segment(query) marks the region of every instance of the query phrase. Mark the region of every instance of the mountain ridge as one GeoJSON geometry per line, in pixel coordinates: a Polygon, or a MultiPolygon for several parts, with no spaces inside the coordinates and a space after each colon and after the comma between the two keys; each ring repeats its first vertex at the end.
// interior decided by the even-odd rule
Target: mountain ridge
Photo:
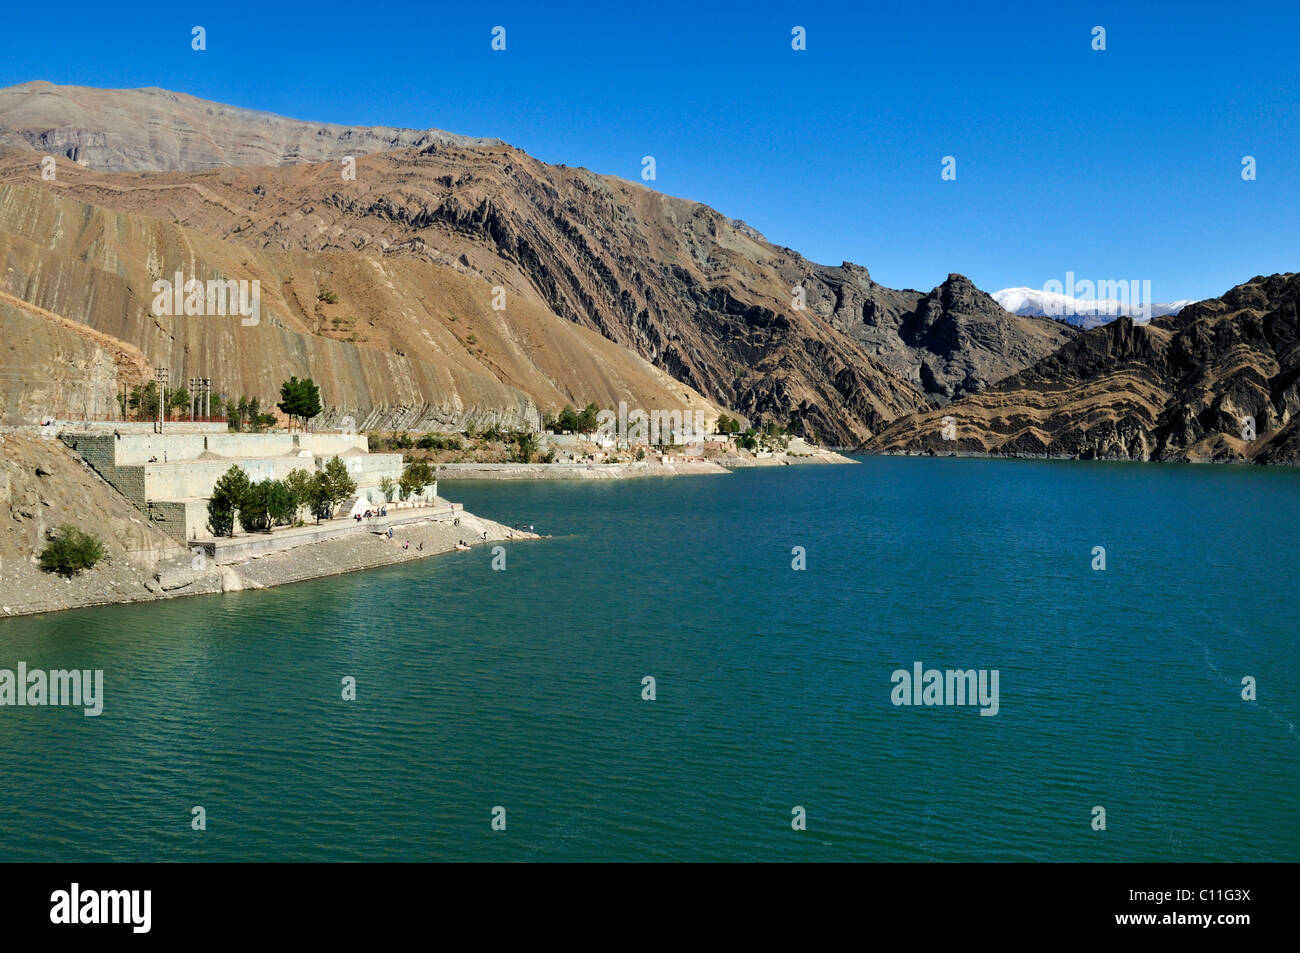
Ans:
{"type": "MultiPolygon", "coordinates": [[[[928,293],[879,286],[862,265],[824,266],[770,243],[756,230],[701,203],[666,195],[638,183],[566,166],[551,166],[497,140],[447,139],[356,155],[355,180],[343,178],[337,161],[286,162],[303,154],[270,151],[276,163],[195,170],[104,171],[78,146],[69,146],[54,181],[41,180],[32,163],[33,137],[15,133],[10,91],[0,91],[0,133],[22,141],[0,161],[0,181],[22,182],[91,206],[179,223],[218,241],[257,251],[352,256],[375,262],[419,261],[443,270],[402,279],[422,286],[404,293],[435,303],[449,282],[474,298],[472,309],[485,315],[493,289],[596,333],[661,369],[708,400],[754,422],[775,422],[839,446],[859,446],[897,417],[983,389],[1050,352],[1076,332],[1057,321],[1012,315],[956,274],[928,293]]],[[[42,104],[89,96],[96,108],[75,110],[78,143],[93,131],[124,162],[160,166],[207,162],[167,114],[132,120],[114,106],[116,94],[62,86],[34,100],[27,89],[21,125],[29,130],[58,130],[64,113],[41,114],[42,104]]],[[[409,350],[423,339],[427,315],[365,314],[375,334],[365,345],[409,350]]],[[[220,112],[221,105],[152,93],[155,112],[170,103],[220,112]]],[[[226,118],[244,123],[259,115],[236,109],[226,118]]],[[[553,406],[554,396],[533,392],[540,407],[553,406]]],[[[309,333],[330,333],[301,315],[309,333]]],[[[361,282],[355,289],[360,300],[374,300],[361,282]]]]}
{"type": "Polygon", "coordinates": [[[898,420],[867,444],[868,451],[892,453],[956,453],[1088,459],[1300,463],[1300,273],[1257,276],[1218,297],[1191,304],[1178,313],[1138,325],[1127,316],[1085,332],[1062,348],[984,392],[958,401],[946,408],[898,420]]]}

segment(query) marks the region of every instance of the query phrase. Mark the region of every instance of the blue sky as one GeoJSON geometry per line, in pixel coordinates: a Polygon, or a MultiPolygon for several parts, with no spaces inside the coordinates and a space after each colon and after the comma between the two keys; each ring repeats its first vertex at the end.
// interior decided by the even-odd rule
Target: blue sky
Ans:
{"type": "Polygon", "coordinates": [[[1300,269],[1300,46],[1300,13],[1295,5],[1076,3],[791,4],[759,2],[729,4],[622,3],[586,14],[563,5],[382,3],[111,5],[11,4],[0,40],[0,86],[32,80],[115,88],[157,86],[302,119],[415,127],[499,137],[544,160],[637,179],[643,154],[656,157],[658,190],[708,203],[819,262],[855,261],[885,285],[929,289],[955,270],[987,290],[1064,280],[1067,270],[1081,279],[1150,279],[1155,300],[1209,297],[1257,274],[1300,269]],[[207,51],[190,50],[191,26],[207,28],[207,51]],[[807,51],[791,50],[791,27],[807,29],[807,51]],[[507,30],[505,53],[489,49],[495,25],[507,30]],[[1240,162],[1254,155],[1259,178],[1243,182],[1240,162]],[[940,179],[945,154],[957,159],[956,181],[940,179]],[[1090,49],[1095,25],[1107,28],[1105,52],[1090,49]]]}

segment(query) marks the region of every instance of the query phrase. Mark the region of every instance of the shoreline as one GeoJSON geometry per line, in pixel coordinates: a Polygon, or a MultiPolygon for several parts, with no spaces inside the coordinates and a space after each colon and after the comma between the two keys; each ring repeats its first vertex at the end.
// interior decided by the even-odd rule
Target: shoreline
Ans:
{"type": "MultiPolygon", "coordinates": [[[[393,539],[371,531],[306,543],[221,564],[206,558],[204,568],[192,569],[192,557],[188,552],[162,560],[150,571],[130,566],[106,565],[87,570],[67,582],[69,599],[42,598],[32,603],[0,605],[0,619],[35,616],[75,609],[148,602],[265,589],[416,561],[493,544],[542,539],[546,537],[512,528],[459,509],[462,526],[434,519],[396,526],[393,539]],[[457,543],[463,539],[470,545],[461,548],[457,543]]],[[[0,600],[17,601],[11,593],[0,600]]]]}
{"type": "Polygon", "coordinates": [[[1125,456],[1105,456],[1087,457],[1065,454],[1043,454],[1012,452],[981,452],[971,451],[933,452],[929,451],[869,450],[860,448],[851,452],[857,457],[896,457],[942,459],[1005,460],[1021,460],[1037,462],[1065,462],[1211,466],[1238,466],[1268,468],[1300,468],[1300,461],[1259,461],[1246,458],[1215,459],[1211,458],[1170,458],[1162,459],[1125,456]]]}
{"type": "MultiPolygon", "coordinates": [[[[1,470],[0,494],[11,518],[0,541],[0,620],[71,610],[267,588],[377,568],[486,545],[543,538],[478,516],[442,496],[424,511],[395,510],[387,519],[356,526],[348,518],[215,540],[206,537],[183,544],[163,531],[64,444],[31,435],[14,434],[1,441],[9,461],[1,470]],[[94,567],[69,578],[40,571],[35,554],[64,520],[103,537],[108,551],[94,567]],[[382,533],[392,526],[392,540],[382,533]]],[[[821,449],[809,453],[731,454],[723,458],[615,463],[507,464],[438,464],[439,480],[611,480],[728,474],[737,468],[859,462],[821,449]]]]}
{"type": "Polygon", "coordinates": [[[707,461],[685,461],[678,463],[651,463],[642,461],[629,463],[449,463],[433,465],[436,478],[440,483],[461,480],[571,480],[586,481],[725,474],[730,471],[720,465],[707,461]]]}
{"type": "Polygon", "coordinates": [[[727,474],[736,469],[810,465],[847,464],[852,465],[859,462],[844,455],[829,450],[806,454],[775,453],[768,456],[745,457],[733,455],[701,459],[664,462],[646,461],[611,463],[450,463],[431,464],[439,482],[471,481],[548,480],[559,481],[610,480],[727,474]]]}

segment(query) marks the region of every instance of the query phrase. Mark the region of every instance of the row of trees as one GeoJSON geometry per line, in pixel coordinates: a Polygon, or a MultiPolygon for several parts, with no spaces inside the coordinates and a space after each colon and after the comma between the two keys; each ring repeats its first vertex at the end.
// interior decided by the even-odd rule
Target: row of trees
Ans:
{"type": "Polygon", "coordinates": [[[423,450],[451,450],[460,451],[464,449],[464,443],[460,434],[426,433],[413,438],[407,431],[399,433],[395,432],[388,436],[371,433],[367,435],[370,449],[405,450],[416,448],[423,450]]]}
{"type": "Polygon", "coordinates": [[[555,417],[548,415],[544,418],[544,428],[561,432],[580,433],[591,433],[597,430],[599,409],[595,403],[590,403],[581,411],[577,411],[571,406],[566,405],[559,415],[555,417]]]}
{"type": "Polygon", "coordinates": [[[716,425],[716,432],[720,434],[735,434],[741,432],[741,425],[738,419],[730,417],[725,414],[723,414],[718,417],[716,425]]]}
{"type": "MultiPolygon", "coordinates": [[[[215,536],[233,536],[236,522],[249,532],[269,532],[274,526],[298,524],[300,510],[306,507],[317,521],[330,518],[338,505],[348,500],[356,493],[357,487],[340,458],[336,455],[326,465],[323,471],[314,473],[301,469],[292,470],[283,481],[270,479],[254,483],[239,466],[233,466],[217,480],[208,504],[209,530],[215,536]]],[[[399,491],[403,500],[421,495],[435,480],[434,470],[425,461],[413,461],[407,465],[396,484],[389,477],[381,481],[380,488],[388,502],[392,502],[394,494],[399,491]]]]}
{"type": "Polygon", "coordinates": [[[322,472],[312,473],[301,468],[291,471],[283,481],[269,479],[254,483],[239,466],[233,466],[218,479],[208,504],[209,530],[215,536],[233,536],[236,520],[248,532],[269,532],[275,525],[291,525],[298,522],[300,509],[307,507],[318,522],[331,516],[335,507],[350,498],[356,492],[356,486],[341,459],[335,455],[322,472]]]}
{"type": "MultiPolygon", "coordinates": [[[[281,400],[276,407],[289,418],[291,430],[296,423],[303,427],[322,410],[319,389],[310,378],[300,380],[294,375],[281,385],[281,400]]],[[[226,416],[230,428],[237,431],[263,432],[276,423],[275,413],[263,412],[258,398],[240,397],[238,401],[232,399],[226,400],[226,416]]]]}
{"type": "MultiPolygon", "coordinates": [[[[319,387],[309,378],[300,380],[294,376],[282,384],[279,410],[289,417],[291,429],[296,422],[304,426],[322,411],[319,387]]],[[[230,428],[237,431],[261,432],[275,424],[277,417],[272,413],[264,412],[257,397],[226,398],[220,394],[216,401],[219,414],[223,407],[230,428]]],[[[156,379],[141,384],[134,385],[127,394],[119,394],[118,403],[123,417],[133,416],[137,419],[155,419],[159,416],[160,389],[156,379]]],[[[188,411],[191,397],[186,387],[175,387],[166,392],[166,410],[169,415],[188,411]]]]}
{"type": "Polygon", "coordinates": [[[237,402],[233,398],[226,401],[225,413],[230,430],[262,433],[275,424],[277,417],[272,413],[262,411],[259,398],[240,397],[237,402]]]}
{"type": "MultiPolygon", "coordinates": [[[[134,385],[126,395],[118,394],[118,403],[123,417],[133,416],[137,419],[149,420],[158,418],[160,395],[158,383],[153,379],[146,383],[134,385]]],[[[190,400],[189,392],[183,387],[167,391],[167,407],[168,415],[188,411],[190,400]]]]}
{"type": "Polygon", "coordinates": [[[406,500],[421,495],[427,487],[433,484],[436,478],[433,470],[428,463],[416,460],[406,465],[397,482],[385,476],[380,482],[379,487],[386,502],[393,502],[396,497],[406,500]]]}

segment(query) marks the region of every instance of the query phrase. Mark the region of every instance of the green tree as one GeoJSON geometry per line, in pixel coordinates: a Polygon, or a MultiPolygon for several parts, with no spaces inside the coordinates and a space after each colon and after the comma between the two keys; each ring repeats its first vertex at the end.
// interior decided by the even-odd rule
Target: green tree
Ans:
{"type": "Polygon", "coordinates": [[[586,434],[594,432],[598,425],[598,419],[599,409],[594,402],[587,405],[582,412],[578,415],[576,428],[577,432],[586,434]]]}
{"type": "Polygon", "coordinates": [[[266,497],[267,510],[273,525],[291,525],[297,520],[297,504],[293,492],[284,481],[274,480],[263,481],[267,484],[266,497]]]}
{"type": "Polygon", "coordinates": [[[425,488],[435,482],[435,476],[429,464],[423,461],[413,461],[406,466],[401,475],[399,485],[406,497],[421,495],[425,488]]]}
{"type": "Polygon", "coordinates": [[[273,521],[270,511],[272,496],[270,480],[264,480],[258,483],[251,483],[238,503],[239,522],[247,532],[269,532],[273,521]]]}
{"type": "Polygon", "coordinates": [[[250,486],[250,481],[246,473],[238,466],[232,466],[215,484],[208,505],[208,529],[215,536],[233,536],[236,514],[250,486]]]}
{"type": "Polygon", "coordinates": [[[180,412],[189,412],[190,396],[188,392],[185,388],[181,387],[170,391],[167,396],[167,403],[169,412],[173,413],[180,412]]]}
{"type": "Polygon", "coordinates": [[[390,477],[384,476],[379,483],[380,490],[383,495],[386,502],[392,502],[397,490],[397,485],[390,477]]]}
{"type": "Polygon", "coordinates": [[[132,388],[128,402],[129,406],[136,414],[136,419],[156,419],[159,411],[159,394],[158,383],[154,380],[150,380],[144,386],[136,385],[132,388]]]}
{"type": "Polygon", "coordinates": [[[331,509],[349,499],[357,491],[356,483],[350,476],[343,461],[336,454],[326,465],[324,472],[328,497],[331,509]]]}
{"type": "Polygon", "coordinates": [[[561,432],[570,432],[574,433],[578,432],[579,420],[578,415],[572,406],[566,405],[556,419],[556,425],[561,432]]]}
{"type": "Polygon", "coordinates": [[[65,524],[59,528],[56,538],[49,542],[39,557],[39,566],[43,571],[61,574],[69,578],[86,569],[92,568],[105,554],[104,546],[99,539],[72,526],[65,524]]]}
{"type": "Polygon", "coordinates": [[[740,431],[741,425],[738,419],[737,419],[724,414],[719,416],[716,426],[716,432],[722,434],[734,434],[740,431]]]}
{"type": "Polygon", "coordinates": [[[511,462],[530,463],[537,450],[538,443],[536,434],[530,431],[523,431],[513,435],[517,449],[512,455],[511,462]]]}
{"type": "Polygon", "coordinates": [[[289,417],[291,429],[295,420],[299,420],[304,428],[309,420],[319,414],[322,409],[318,386],[309,378],[299,380],[295,375],[281,385],[281,399],[278,408],[289,417]]]}
{"type": "Polygon", "coordinates": [[[312,507],[315,497],[315,475],[307,470],[299,468],[291,471],[286,477],[284,482],[293,498],[296,522],[297,511],[303,507],[312,507]]]}
{"type": "Polygon", "coordinates": [[[311,511],[318,524],[323,519],[327,519],[332,516],[334,505],[331,498],[330,481],[324,472],[318,472],[313,476],[310,494],[310,504],[311,511]]]}

